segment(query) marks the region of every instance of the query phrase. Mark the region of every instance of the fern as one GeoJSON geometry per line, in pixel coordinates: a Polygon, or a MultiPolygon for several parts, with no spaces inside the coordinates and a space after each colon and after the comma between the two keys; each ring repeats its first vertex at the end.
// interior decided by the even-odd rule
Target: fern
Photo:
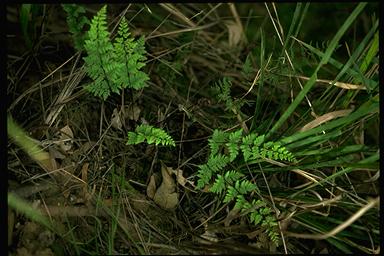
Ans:
{"type": "Polygon", "coordinates": [[[209,141],[210,150],[211,152],[211,156],[213,156],[219,153],[221,145],[222,146],[226,142],[228,138],[228,134],[222,131],[216,129],[213,134],[211,139],[207,140],[209,141]]]}
{"type": "Polygon", "coordinates": [[[224,177],[222,175],[218,174],[213,185],[210,189],[210,193],[211,192],[218,194],[222,193],[225,189],[226,188],[225,181],[224,177]]]}
{"type": "Polygon", "coordinates": [[[219,81],[215,84],[214,89],[216,91],[218,100],[222,102],[225,102],[227,109],[232,109],[233,107],[233,101],[230,94],[230,89],[232,85],[232,82],[230,78],[226,77],[223,78],[223,79],[219,81]]]}
{"type": "Polygon", "coordinates": [[[115,62],[122,63],[121,68],[118,73],[123,75],[117,77],[116,82],[118,85],[118,87],[127,88],[140,89],[146,86],[145,82],[149,79],[146,73],[139,70],[146,65],[144,62],[146,58],[144,54],[146,53],[144,46],[144,37],[140,37],[138,40],[134,41],[134,39],[130,37],[130,34],[128,30],[128,25],[125,16],[120,23],[118,31],[118,35],[114,44],[115,56],[115,62]]]}
{"type": "Polygon", "coordinates": [[[222,193],[225,189],[226,188],[226,184],[232,184],[244,175],[234,170],[231,171],[227,171],[224,176],[223,176],[219,174],[216,177],[215,181],[213,185],[210,189],[210,193],[211,192],[218,194],[222,193]]]}
{"type": "Polygon", "coordinates": [[[232,184],[237,180],[243,176],[244,176],[243,174],[238,172],[234,170],[231,170],[226,172],[224,178],[225,176],[225,180],[228,184],[232,184]]]}
{"type": "Polygon", "coordinates": [[[118,68],[119,64],[113,61],[113,46],[109,39],[109,33],[107,29],[106,14],[106,6],[104,6],[91,21],[91,26],[88,35],[89,39],[85,41],[85,48],[88,54],[88,56],[84,58],[85,61],[87,73],[94,81],[85,88],[95,95],[101,97],[105,100],[110,94],[110,89],[114,90],[114,82],[116,74],[115,72],[118,68]]]}
{"type": "Polygon", "coordinates": [[[146,139],[148,144],[153,144],[158,145],[160,144],[164,146],[175,146],[175,143],[171,136],[169,135],[163,130],[159,128],[156,128],[150,125],[142,124],[137,127],[136,126],[135,132],[128,132],[128,139],[126,144],[128,145],[137,144],[144,142],[146,139]]]}
{"type": "Polygon", "coordinates": [[[239,144],[237,144],[241,141],[242,133],[242,129],[239,130],[230,134],[228,143],[226,143],[226,145],[230,154],[230,161],[232,162],[237,156],[239,152],[239,144]]]}
{"type": "Polygon", "coordinates": [[[149,79],[147,75],[139,70],[146,64],[142,63],[145,59],[144,39],[142,38],[136,41],[130,37],[126,20],[124,18],[119,25],[118,34],[113,45],[110,39],[110,35],[107,28],[107,18],[106,5],[95,15],[91,22],[90,30],[88,32],[88,38],[85,42],[85,46],[88,56],[84,58],[86,65],[86,73],[94,80],[85,88],[96,96],[101,97],[104,101],[113,92],[119,94],[121,89],[126,88],[140,89],[146,86],[145,82],[149,79]]]}
{"type": "Polygon", "coordinates": [[[243,62],[242,70],[241,72],[243,76],[246,80],[250,80],[252,77],[253,69],[251,61],[251,53],[249,53],[244,63],[243,62]]]}
{"type": "Polygon", "coordinates": [[[229,159],[226,155],[219,154],[218,155],[210,157],[207,163],[199,166],[198,174],[196,175],[199,177],[198,181],[197,188],[201,189],[206,185],[208,184],[211,179],[213,174],[216,173],[222,169],[229,163],[229,159]]]}
{"type": "Polygon", "coordinates": [[[85,26],[90,24],[90,22],[87,17],[83,15],[86,12],[84,7],[81,6],[76,4],[62,4],[62,7],[67,14],[67,18],[66,18],[69,31],[72,35],[74,43],[74,47],[78,50],[83,50],[84,48],[84,42],[86,38],[86,36],[83,30],[85,26]]]}
{"type": "Polygon", "coordinates": [[[234,186],[228,186],[227,191],[225,195],[225,197],[223,201],[225,203],[227,203],[231,201],[235,198],[237,197],[238,193],[238,192],[234,186]]]}
{"type": "Polygon", "coordinates": [[[276,160],[297,161],[291,152],[290,152],[278,142],[269,141],[265,142],[265,135],[258,135],[254,133],[243,135],[242,128],[238,130],[230,133],[218,130],[215,130],[212,136],[209,140],[210,152],[210,156],[206,164],[200,165],[197,175],[198,179],[197,184],[197,188],[202,188],[211,183],[212,178],[215,174],[211,187],[208,191],[220,195],[224,195],[223,203],[235,202],[234,208],[239,210],[245,215],[249,217],[250,224],[260,225],[266,228],[267,233],[271,241],[278,243],[278,233],[276,230],[277,223],[273,213],[272,209],[268,207],[264,201],[253,199],[251,202],[246,199],[253,193],[258,190],[257,186],[252,182],[246,178],[239,180],[245,175],[237,171],[233,170],[224,172],[222,171],[228,164],[233,162],[239,154],[241,152],[246,163],[248,163],[252,160],[267,158],[276,160]]]}

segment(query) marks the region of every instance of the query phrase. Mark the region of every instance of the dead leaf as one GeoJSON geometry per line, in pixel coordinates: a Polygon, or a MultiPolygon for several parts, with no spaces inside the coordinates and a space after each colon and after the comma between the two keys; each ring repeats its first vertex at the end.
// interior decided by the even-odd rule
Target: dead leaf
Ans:
{"type": "Polygon", "coordinates": [[[67,157],[59,151],[59,150],[54,147],[51,147],[50,145],[49,149],[49,153],[51,157],[51,158],[58,159],[64,159],[67,157]]]}
{"type": "Polygon", "coordinates": [[[65,152],[69,151],[72,147],[72,140],[74,137],[73,133],[69,126],[67,125],[60,129],[60,139],[57,144],[59,145],[61,149],[65,152]]]}
{"type": "Polygon", "coordinates": [[[336,118],[345,116],[352,112],[354,110],[352,109],[345,109],[347,110],[332,111],[334,112],[327,113],[321,116],[310,122],[300,129],[301,132],[309,130],[314,128],[324,123],[336,118]]]}
{"type": "MultiPolygon", "coordinates": [[[[319,83],[333,85],[337,87],[349,90],[367,90],[366,86],[362,85],[346,83],[342,82],[335,81],[324,79],[316,79],[316,82],[319,83]]],[[[310,79],[309,77],[301,76],[295,76],[297,77],[304,80],[308,80],[310,79]]]]}
{"type": "Polygon", "coordinates": [[[147,187],[146,193],[147,191],[147,196],[152,199],[154,198],[156,192],[156,188],[155,175],[153,175],[150,177],[150,181],[147,187]]]}
{"type": "Polygon", "coordinates": [[[164,209],[169,210],[170,210],[174,209],[177,205],[179,201],[178,200],[178,194],[176,191],[176,186],[174,181],[171,175],[172,173],[172,168],[169,168],[162,163],[161,166],[162,182],[160,186],[157,190],[153,198],[154,202],[164,209]]]}
{"type": "Polygon", "coordinates": [[[228,44],[230,48],[232,48],[239,44],[241,40],[242,36],[242,29],[236,22],[232,21],[226,21],[225,24],[228,30],[228,44]]]}
{"type": "Polygon", "coordinates": [[[187,180],[183,175],[183,170],[179,169],[175,170],[176,169],[171,169],[172,173],[176,175],[176,179],[178,183],[184,187],[188,183],[193,187],[195,187],[192,181],[187,180]]]}
{"type": "Polygon", "coordinates": [[[37,161],[48,173],[53,172],[53,171],[58,169],[58,165],[55,159],[51,154],[44,151],[40,152],[39,152],[37,161]]]}
{"type": "Polygon", "coordinates": [[[119,113],[116,107],[113,111],[112,117],[111,120],[111,126],[114,128],[121,130],[122,126],[121,118],[119,113]]]}
{"type": "Polygon", "coordinates": [[[130,120],[138,121],[138,120],[140,116],[141,110],[136,104],[132,104],[128,106],[125,111],[125,115],[124,116],[130,120]]]}

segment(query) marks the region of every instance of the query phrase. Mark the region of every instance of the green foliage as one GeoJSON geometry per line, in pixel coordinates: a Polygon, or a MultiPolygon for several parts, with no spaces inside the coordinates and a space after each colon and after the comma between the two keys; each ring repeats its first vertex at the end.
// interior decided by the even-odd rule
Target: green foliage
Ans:
{"type": "Polygon", "coordinates": [[[211,139],[208,140],[211,152],[211,155],[215,155],[220,152],[220,147],[227,141],[228,135],[228,134],[222,131],[215,129],[211,139]]]}
{"type": "Polygon", "coordinates": [[[85,8],[79,5],[75,4],[62,4],[62,7],[67,14],[67,23],[69,30],[72,34],[73,39],[75,48],[78,50],[83,50],[84,48],[84,42],[86,38],[86,34],[83,31],[85,25],[89,25],[90,23],[89,19],[85,16],[84,17],[85,9],[85,8]]]}
{"type": "Polygon", "coordinates": [[[124,65],[120,66],[119,77],[118,75],[116,82],[119,87],[125,88],[127,87],[135,89],[141,89],[145,83],[149,79],[146,73],[139,70],[146,65],[144,62],[146,59],[145,55],[146,53],[144,46],[144,36],[140,37],[138,40],[134,41],[134,39],[130,37],[130,34],[128,28],[128,24],[124,16],[120,23],[118,31],[118,35],[114,44],[115,54],[115,61],[124,65]]]}
{"type": "Polygon", "coordinates": [[[163,130],[159,128],[156,128],[150,125],[142,124],[137,127],[136,126],[135,132],[128,132],[128,140],[126,144],[129,145],[138,144],[144,142],[146,139],[148,144],[153,144],[158,145],[160,144],[164,146],[175,146],[175,143],[171,136],[169,135],[163,130]]]}
{"type": "Polygon", "coordinates": [[[201,189],[210,182],[211,178],[213,174],[218,172],[224,168],[229,162],[229,157],[226,156],[221,154],[216,154],[218,155],[212,156],[210,157],[207,163],[199,166],[198,174],[197,175],[199,179],[198,180],[197,188],[201,189]]]}
{"type": "Polygon", "coordinates": [[[35,41],[37,36],[36,29],[36,23],[38,14],[42,8],[42,5],[34,4],[23,4],[20,6],[19,19],[22,33],[26,44],[29,49],[32,49],[34,41],[35,41]]]}
{"type": "Polygon", "coordinates": [[[226,77],[225,77],[221,80],[220,80],[215,84],[214,89],[217,94],[217,99],[221,102],[225,102],[227,109],[232,109],[233,105],[233,101],[230,94],[231,90],[230,89],[232,85],[232,82],[230,78],[226,77]]]}
{"type": "Polygon", "coordinates": [[[275,228],[277,224],[271,208],[267,207],[265,201],[253,199],[250,203],[246,198],[251,196],[258,188],[252,181],[248,179],[241,173],[235,170],[225,171],[223,170],[229,163],[233,163],[241,151],[246,164],[253,160],[267,158],[294,162],[296,160],[292,153],[285,148],[280,143],[271,141],[265,142],[265,135],[259,135],[252,133],[244,136],[242,129],[229,133],[216,129],[209,140],[209,144],[211,152],[207,163],[199,166],[198,175],[197,188],[201,189],[208,184],[213,184],[208,191],[220,195],[224,195],[222,203],[236,202],[234,207],[249,217],[251,223],[255,225],[260,225],[266,228],[271,241],[278,242],[278,233],[275,228]],[[216,175],[212,183],[210,182],[215,173],[216,175]]]}
{"type": "Polygon", "coordinates": [[[240,149],[243,154],[245,162],[262,158],[267,158],[275,160],[282,160],[286,161],[295,162],[296,160],[292,153],[290,152],[283,146],[278,142],[273,142],[271,141],[264,143],[265,135],[258,136],[257,134],[253,133],[243,136],[243,131],[240,129],[234,132],[230,133],[226,133],[222,131],[216,129],[213,134],[210,140],[208,140],[211,151],[211,156],[218,154],[222,148],[226,148],[229,153],[229,159],[231,163],[238,156],[240,149]]]}
{"type": "Polygon", "coordinates": [[[250,80],[252,77],[254,70],[252,66],[251,57],[251,53],[249,53],[244,63],[243,62],[242,70],[241,72],[243,76],[246,80],[250,80]]]}
{"type": "Polygon", "coordinates": [[[88,56],[84,58],[86,65],[87,74],[94,80],[85,88],[96,96],[98,96],[105,100],[112,92],[119,94],[122,88],[127,88],[140,89],[146,86],[145,81],[149,80],[148,76],[140,70],[144,65],[145,56],[144,41],[143,37],[135,41],[130,36],[128,29],[128,25],[124,17],[119,25],[118,34],[113,45],[110,39],[110,34],[108,31],[106,17],[107,19],[106,6],[104,6],[91,21],[91,26],[88,34],[88,38],[85,42],[85,46],[88,56]]]}
{"type": "Polygon", "coordinates": [[[217,174],[217,176],[213,185],[210,189],[210,193],[211,192],[218,194],[222,193],[226,188],[227,185],[225,184],[231,185],[236,181],[240,179],[240,178],[244,176],[243,174],[238,172],[234,170],[230,170],[232,171],[227,171],[224,176],[217,174]]]}
{"type": "Polygon", "coordinates": [[[239,144],[237,144],[241,141],[242,133],[242,129],[239,130],[230,134],[229,137],[229,141],[225,144],[227,147],[230,154],[230,161],[233,161],[237,156],[239,152],[239,144]]]}
{"type": "Polygon", "coordinates": [[[215,96],[219,102],[224,102],[226,107],[226,111],[231,111],[236,115],[241,112],[240,111],[241,107],[244,105],[245,101],[242,99],[232,99],[231,94],[231,90],[232,82],[231,78],[227,77],[222,78],[224,79],[217,81],[213,87],[213,90],[215,94],[215,96]]]}

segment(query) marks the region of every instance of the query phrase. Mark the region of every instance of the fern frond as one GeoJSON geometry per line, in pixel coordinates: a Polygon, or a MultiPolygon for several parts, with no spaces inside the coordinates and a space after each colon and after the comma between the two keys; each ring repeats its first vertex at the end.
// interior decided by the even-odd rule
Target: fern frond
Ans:
{"type": "Polygon", "coordinates": [[[252,149],[253,143],[255,140],[257,136],[257,134],[250,134],[242,138],[242,143],[240,146],[241,151],[242,149],[244,159],[247,163],[248,159],[252,156],[252,149]]]}
{"type": "Polygon", "coordinates": [[[236,209],[237,209],[241,210],[243,207],[247,202],[247,201],[244,196],[245,195],[237,195],[236,199],[236,203],[234,207],[236,209]]]}
{"type": "Polygon", "coordinates": [[[110,88],[113,87],[114,71],[119,68],[118,63],[115,63],[113,59],[113,46],[109,39],[110,35],[107,29],[107,24],[106,20],[107,16],[106,11],[106,6],[101,8],[101,9],[92,20],[90,29],[88,32],[88,38],[85,42],[84,47],[88,54],[88,56],[84,57],[87,73],[94,81],[85,88],[96,96],[99,96],[105,100],[110,94],[110,88]]]}
{"type": "Polygon", "coordinates": [[[199,169],[197,175],[198,179],[199,178],[197,182],[197,186],[195,186],[199,189],[203,189],[205,185],[209,184],[210,181],[213,174],[212,171],[207,164],[202,164],[204,165],[199,165],[199,169]]]}
{"type": "Polygon", "coordinates": [[[175,143],[171,136],[169,135],[163,130],[159,128],[156,128],[150,125],[144,124],[142,124],[137,127],[136,126],[135,132],[128,132],[128,139],[126,144],[128,145],[137,144],[144,142],[146,139],[148,144],[154,144],[158,145],[160,144],[164,146],[175,146],[175,143]]]}
{"type": "Polygon", "coordinates": [[[292,153],[290,152],[278,142],[268,142],[263,145],[263,149],[261,150],[261,154],[263,157],[267,157],[274,160],[284,160],[292,162],[295,162],[296,160],[292,153]]]}
{"type": "Polygon", "coordinates": [[[226,143],[226,145],[230,154],[230,161],[232,162],[237,156],[239,152],[239,142],[241,141],[242,133],[243,132],[242,129],[239,129],[238,131],[230,133],[228,143],[226,143]]]}
{"type": "Polygon", "coordinates": [[[229,158],[227,156],[220,154],[218,154],[218,155],[210,157],[207,163],[207,164],[214,174],[215,173],[219,171],[225,167],[229,162],[229,158]]]}
{"type": "Polygon", "coordinates": [[[144,38],[142,37],[138,40],[135,41],[130,35],[128,27],[128,23],[124,17],[120,23],[118,30],[118,34],[115,40],[114,46],[115,56],[115,61],[121,63],[121,70],[118,71],[119,75],[116,79],[116,86],[119,88],[129,88],[140,89],[146,86],[145,82],[150,79],[149,78],[146,73],[139,70],[146,65],[142,62],[146,60],[145,54],[146,52],[144,46],[144,38]]]}
{"type": "Polygon", "coordinates": [[[262,221],[263,217],[263,216],[256,211],[253,211],[255,212],[251,212],[249,215],[250,217],[250,221],[255,225],[259,224],[262,221]]]}
{"type": "Polygon", "coordinates": [[[253,72],[253,69],[251,61],[251,53],[249,53],[244,63],[243,62],[242,70],[241,72],[244,77],[246,80],[250,80],[253,72]]]}
{"type": "Polygon", "coordinates": [[[230,89],[232,85],[232,82],[230,78],[226,77],[223,78],[223,79],[219,81],[215,84],[214,88],[217,94],[217,99],[220,101],[225,102],[227,109],[232,109],[233,105],[233,101],[230,94],[230,89]]]}
{"type": "Polygon", "coordinates": [[[235,187],[231,186],[229,186],[227,190],[227,192],[223,201],[225,203],[227,203],[231,201],[237,197],[238,193],[237,189],[235,187]]]}
{"type": "MultiPolygon", "coordinates": [[[[145,54],[144,39],[135,40],[131,38],[128,29],[128,24],[124,18],[119,25],[118,34],[113,45],[110,40],[110,35],[107,28],[107,20],[106,5],[95,15],[91,22],[90,30],[88,32],[88,38],[85,43],[84,47],[89,55],[84,58],[86,65],[86,72],[94,81],[85,88],[96,96],[100,96],[104,100],[113,92],[119,94],[121,89],[128,87],[136,89],[140,89],[146,86],[145,82],[149,80],[148,75],[139,70],[144,66],[145,54]]],[[[150,141],[156,142],[156,140],[150,139],[150,141]]]]}
{"type": "Polygon", "coordinates": [[[222,193],[225,189],[226,187],[224,177],[222,175],[218,174],[213,185],[210,189],[210,193],[211,192],[218,194],[222,193]]]}
{"type": "Polygon", "coordinates": [[[210,157],[207,163],[199,166],[198,174],[197,175],[199,179],[198,178],[198,183],[197,188],[201,189],[210,182],[211,179],[213,174],[218,172],[222,169],[229,163],[229,159],[226,155],[219,154],[218,155],[210,157]]]}
{"type": "Polygon", "coordinates": [[[244,176],[243,174],[238,172],[234,170],[230,170],[232,171],[227,171],[224,176],[225,180],[227,183],[232,185],[234,182],[243,176],[244,176]]]}
{"type": "Polygon", "coordinates": [[[228,139],[228,134],[222,131],[215,129],[211,139],[207,140],[209,141],[210,151],[212,153],[209,153],[213,156],[219,153],[220,147],[225,144],[228,139]]]}
{"type": "Polygon", "coordinates": [[[248,180],[244,180],[240,182],[238,179],[235,184],[235,188],[237,189],[240,194],[246,194],[256,189],[257,187],[257,186],[248,180]]]}
{"type": "Polygon", "coordinates": [[[87,17],[83,14],[86,12],[84,7],[81,6],[76,4],[62,4],[62,8],[63,8],[67,15],[67,19],[66,17],[68,27],[73,39],[75,48],[78,50],[83,50],[84,48],[84,42],[86,38],[86,36],[84,32],[83,33],[84,26],[90,24],[90,22],[87,17]]]}

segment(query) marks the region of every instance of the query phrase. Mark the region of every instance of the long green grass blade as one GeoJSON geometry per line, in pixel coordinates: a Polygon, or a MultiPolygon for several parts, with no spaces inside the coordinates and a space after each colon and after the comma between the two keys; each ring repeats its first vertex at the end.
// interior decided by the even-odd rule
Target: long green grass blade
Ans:
{"type": "Polygon", "coordinates": [[[302,101],[309,91],[314,85],[317,78],[317,73],[324,64],[327,64],[332,54],[336,48],[340,39],[355,20],[366,5],[368,3],[359,3],[358,5],[344,23],[331,41],[327,49],[326,50],[324,55],[319,64],[312,75],[298,95],[288,108],[279,119],[268,133],[266,137],[268,138],[274,133],[275,133],[294,111],[297,107],[302,101]]]}

